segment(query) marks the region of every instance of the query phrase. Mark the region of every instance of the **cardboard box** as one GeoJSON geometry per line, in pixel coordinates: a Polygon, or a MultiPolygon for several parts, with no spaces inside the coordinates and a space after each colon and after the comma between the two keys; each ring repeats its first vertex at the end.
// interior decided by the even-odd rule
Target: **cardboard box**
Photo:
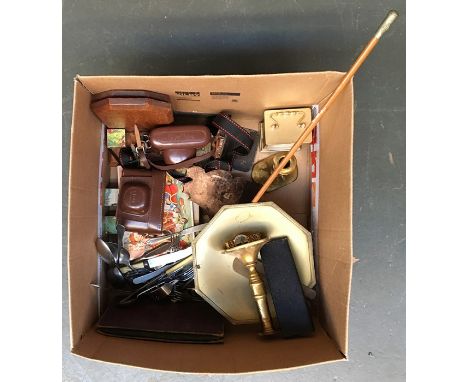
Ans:
{"type": "MultiPolygon", "coordinates": [[[[105,287],[105,280],[97,264],[97,255],[94,243],[98,233],[101,214],[100,199],[108,169],[99,165],[106,153],[102,149],[104,134],[101,123],[89,108],[91,94],[113,89],[142,89],[170,94],[175,111],[216,113],[222,110],[230,112],[237,121],[249,128],[257,128],[265,109],[307,106],[317,104],[333,91],[344,74],[337,72],[304,73],[260,75],[134,77],[99,76],[89,77],[77,76],[75,82],[70,156],[68,250],[71,350],[74,354],[97,360],[160,370],[200,373],[240,373],[291,368],[346,359],[348,350],[348,317],[353,258],[352,253],[352,158],[353,136],[353,92],[351,83],[322,120],[320,130],[320,209],[317,237],[316,269],[318,282],[318,310],[315,336],[308,338],[267,340],[257,337],[258,328],[247,326],[227,326],[224,345],[177,344],[115,338],[97,334],[94,327],[105,302],[98,292],[105,287]]],[[[306,227],[310,209],[310,169],[308,159],[311,151],[301,149],[298,160],[302,177],[279,193],[274,201],[306,227]]]]}

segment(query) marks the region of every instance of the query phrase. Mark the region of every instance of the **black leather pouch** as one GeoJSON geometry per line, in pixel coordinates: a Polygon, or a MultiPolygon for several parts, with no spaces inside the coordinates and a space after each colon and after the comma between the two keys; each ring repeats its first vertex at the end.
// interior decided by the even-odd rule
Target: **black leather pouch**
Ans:
{"type": "Polygon", "coordinates": [[[314,328],[303,292],[301,284],[290,248],[287,236],[273,239],[264,245],[260,250],[263,268],[276,313],[277,319],[280,327],[281,335],[286,338],[293,337],[308,336],[313,333],[314,328]]]}

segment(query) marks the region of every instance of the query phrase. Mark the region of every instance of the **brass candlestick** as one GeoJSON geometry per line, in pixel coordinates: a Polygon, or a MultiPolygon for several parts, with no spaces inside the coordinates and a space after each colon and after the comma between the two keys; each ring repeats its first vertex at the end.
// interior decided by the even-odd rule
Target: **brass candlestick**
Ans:
{"type": "MultiPolygon", "coordinates": [[[[263,330],[263,335],[271,335],[276,332],[273,328],[267,301],[267,297],[263,283],[258,273],[255,268],[257,256],[259,251],[264,244],[268,242],[268,238],[262,239],[250,242],[233,247],[226,242],[226,246],[229,248],[224,252],[234,254],[249,271],[249,281],[252,292],[257,305],[258,311],[261,319],[263,330]]],[[[236,242],[237,237],[232,240],[236,242]]],[[[237,236],[246,236],[244,234],[243,234],[237,236]]]]}

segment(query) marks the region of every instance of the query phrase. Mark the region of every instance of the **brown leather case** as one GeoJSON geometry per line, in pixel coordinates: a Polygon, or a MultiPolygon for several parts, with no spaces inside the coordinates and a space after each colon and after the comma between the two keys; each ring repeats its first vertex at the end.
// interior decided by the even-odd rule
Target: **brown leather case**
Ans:
{"type": "Polygon", "coordinates": [[[181,126],[169,126],[156,128],[151,130],[149,136],[151,150],[162,154],[164,163],[169,164],[176,164],[196,156],[196,151],[210,143],[211,139],[211,135],[210,131],[206,126],[200,125],[183,125],[181,126]]]}
{"type": "Polygon", "coordinates": [[[138,339],[155,340],[167,342],[198,343],[219,343],[223,341],[224,333],[224,319],[211,306],[204,302],[188,302],[157,304],[150,300],[141,299],[134,305],[123,307],[113,305],[109,306],[100,319],[97,326],[97,331],[106,335],[138,339]]]}
{"type": "Polygon", "coordinates": [[[133,90],[113,90],[92,95],[91,108],[98,117],[107,127],[121,129],[125,128],[128,131],[133,131],[135,123],[141,130],[148,130],[158,125],[166,125],[172,123],[174,119],[169,96],[164,94],[154,92],[133,90]]]}
{"type": "Polygon", "coordinates": [[[165,181],[166,175],[165,171],[154,170],[124,169],[122,174],[119,193],[116,215],[118,223],[123,225],[127,230],[142,233],[147,233],[156,234],[162,232],[162,227],[164,204],[164,197],[165,181]]]}

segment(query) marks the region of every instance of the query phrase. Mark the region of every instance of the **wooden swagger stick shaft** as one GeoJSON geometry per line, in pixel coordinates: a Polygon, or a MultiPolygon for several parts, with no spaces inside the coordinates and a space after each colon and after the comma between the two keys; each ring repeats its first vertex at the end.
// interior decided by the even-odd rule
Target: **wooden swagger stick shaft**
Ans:
{"type": "Polygon", "coordinates": [[[278,165],[264,184],[252,200],[254,203],[258,202],[273,182],[278,176],[280,172],[285,166],[317,125],[327,111],[351,80],[357,71],[372,51],[379,41],[381,37],[389,28],[398,15],[396,11],[392,10],[388,14],[380,26],[375,34],[362,51],[331,96],[320,111],[307,127],[295,143],[287,154],[278,165]]]}

